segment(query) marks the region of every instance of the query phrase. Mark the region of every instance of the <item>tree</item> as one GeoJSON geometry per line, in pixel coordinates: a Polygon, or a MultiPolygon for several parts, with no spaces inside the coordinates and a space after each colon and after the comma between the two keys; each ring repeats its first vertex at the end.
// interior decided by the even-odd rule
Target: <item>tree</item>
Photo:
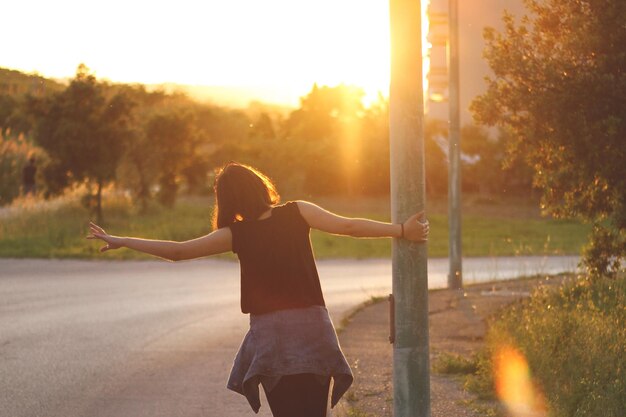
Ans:
{"type": "Polygon", "coordinates": [[[31,98],[29,108],[36,118],[34,137],[37,143],[46,150],[52,161],[48,166],[45,175],[48,182],[56,186],[58,192],[70,184],[86,180],[96,186],[96,212],[98,221],[102,222],[102,188],[110,181],[114,179],[117,166],[123,153],[131,132],[128,126],[128,116],[132,107],[131,101],[124,94],[107,95],[106,86],[98,82],[85,65],[81,64],[66,90],[41,99],[31,98]]]}
{"type": "Polygon", "coordinates": [[[254,139],[255,138],[259,138],[263,140],[270,140],[276,138],[276,134],[273,123],[269,115],[265,111],[257,117],[256,121],[251,126],[250,137],[254,139]]]}
{"type": "Polygon", "coordinates": [[[504,16],[505,32],[499,33],[492,29],[485,30],[486,47],[485,56],[495,75],[488,79],[488,91],[473,102],[472,107],[478,120],[488,125],[499,125],[510,134],[509,149],[512,155],[524,155],[534,170],[534,183],[543,191],[542,204],[546,211],[556,216],[575,216],[593,222],[594,230],[585,258],[585,264],[593,275],[615,275],[626,255],[626,83],[626,2],[619,0],[525,0],[529,14],[517,22],[509,13],[504,16]]]}
{"type": "Polygon", "coordinates": [[[30,131],[32,127],[29,119],[23,108],[25,100],[23,96],[16,97],[2,94],[4,95],[0,95],[0,133],[7,137],[17,138],[21,135],[27,135],[30,131]]]}
{"type": "Polygon", "coordinates": [[[19,196],[22,185],[22,168],[28,164],[28,160],[32,157],[36,157],[38,164],[45,159],[45,154],[29,140],[24,135],[14,136],[5,136],[0,128],[0,206],[10,203],[19,196]]]}
{"type": "Polygon", "coordinates": [[[300,143],[303,152],[291,161],[296,169],[301,169],[305,175],[304,186],[307,191],[314,194],[343,193],[352,194],[360,190],[362,173],[361,169],[363,145],[362,140],[362,124],[365,113],[362,101],[364,96],[364,90],[342,84],[335,87],[314,85],[308,95],[302,98],[300,108],[291,113],[285,123],[283,135],[285,140],[300,143]]]}
{"type": "Polygon", "coordinates": [[[17,100],[13,97],[8,95],[0,95],[0,133],[5,134],[5,130],[9,130],[11,127],[9,121],[14,111],[17,106],[17,100]]]}
{"type": "Polygon", "coordinates": [[[425,169],[426,173],[425,178],[426,193],[430,196],[446,196],[448,191],[448,165],[447,144],[445,140],[447,136],[447,123],[443,121],[434,119],[424,119],[424,139],[425,169]]]}
{"type": "Polygon", "coordinates": [[[495,138],[491,137],[483,127],[472,125],[466,125],[461,129],[462,143],[462,155],[467,158],[462,158],[462,187],[464,191],[490,195],[514,195],[534,198],[532,186],[532,171],[522,158],[514,158],[506,153],[507,136],[502,134],[495,138]]]}
{"type": "Polygon", "coordinates": [[[179,185],[179,175],[192,152],[192,130],[191,117],[190,113],[182,114],[170,113],[156,115],[148,122],[146,134],[161,167],[158,182],[160,187],[158,197],[160,202],[167,207],[173,207],[179,185]]]}
{"type": "Polygon", "coordinates": [[[389,101],[379,94],[378,99],[365,110],[365,114],[363,118],[361,131],[362,135],[361,139],[362,149],[360,153],[361,157],[361,170],[363,173],[363,189],[366,195],[388,196],[390,192],[390,158],[389,135],[389,101]]]}

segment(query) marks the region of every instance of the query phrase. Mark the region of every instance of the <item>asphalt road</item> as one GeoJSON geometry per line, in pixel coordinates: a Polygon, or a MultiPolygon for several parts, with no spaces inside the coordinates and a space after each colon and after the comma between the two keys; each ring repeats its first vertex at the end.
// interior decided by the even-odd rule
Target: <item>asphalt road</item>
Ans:
{"type": "MultiPolygon", "coordinates": [[[[232,360],[247,329],[247,317],[239,311],[239,269],[237,263],[215,260],[203,260],[173,264],[159,261],[126,261],[14,260],[0,259],[0,417],[160,417],[195,416],[238,417],[254,415],[244,397],[227,390],[225,386],[232,360]]],[[[346,312],[370,297],[389,293],[391,285],[391,264],[389,260],[323,261],[319,263],[322,285],[331,315],[337,323],[346,312]]],[[[464,261],[465,282],[507,278],[522,275],[551,273],[575,269],[577,257],[535,258],[468,259],[464,261]]],[[[429,260],[429,282],[431,288],[446,286],[447,259],[429,260]]],[[[271,416],[264,402],[258,416],[271,416]]]]}

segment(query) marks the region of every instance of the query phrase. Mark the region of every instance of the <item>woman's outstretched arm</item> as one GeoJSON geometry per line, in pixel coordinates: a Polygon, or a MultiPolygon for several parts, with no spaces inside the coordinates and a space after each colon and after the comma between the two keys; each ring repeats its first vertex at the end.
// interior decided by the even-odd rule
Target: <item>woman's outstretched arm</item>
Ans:
{"type": "Polygon", "coordinates": [[[124,247],[172,261],[176,261],[193,259],[230,251],[232,247],[232,235],[229,227],[222,228],[199,238],[181,242],[145,239],[129,237],[120,237],[107,234],[103,229],[94,223],[90,223],[90,234],[86,239],[98,239],[103,241],[107,244],[99,250],[103,252],[124,247]]]}
{"type": "Polygon", "coordinates": [[[416,242],[426,241],[429,233],[429,225],[427,220],[422,221],[423,212],[417,213],[412,216],[401,224],[395,224],[376,221],[368,219],[343,217],[328,211],[312,203],[304,201],[298,201],[297,204],[301,214],[308,223],[310,227],[330,233],[335,234],[357,237],[387,237],[404,238],[416,242]]]}

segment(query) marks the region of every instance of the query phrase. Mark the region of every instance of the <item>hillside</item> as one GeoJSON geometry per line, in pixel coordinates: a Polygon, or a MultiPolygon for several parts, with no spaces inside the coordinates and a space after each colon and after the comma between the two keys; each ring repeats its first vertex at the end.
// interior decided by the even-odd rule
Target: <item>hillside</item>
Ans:
{"type": "Polygon", "coordinates": [[[260,104],[278,114],[286,114],[293,110],[293,106],[282,103],[281,98],[273,97],[271,92],[265,90],[245,87],[223,86],[192,85],[173,83],[163,83],[146,85],[149,90],[162,90],[168,93],[182,93],[199,102],[206,103],[233,108],[239,108],[243,109],[260,104]]]}
{"type": "Polygon", "coordinates": [[[62,90],[64,85],[51,79],[45,78],[36,74],[28,74],[15,70],[4,68],[0,68],[0,95],[19,96],[29,93],[35,95],[43,95],[47,93],[62,90]]]}

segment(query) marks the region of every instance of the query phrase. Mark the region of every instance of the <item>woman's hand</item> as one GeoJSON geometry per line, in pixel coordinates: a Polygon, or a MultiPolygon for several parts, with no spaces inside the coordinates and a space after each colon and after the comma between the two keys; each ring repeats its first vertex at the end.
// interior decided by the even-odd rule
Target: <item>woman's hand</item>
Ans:
{"type": "Polygon", "coordinates": [[[107,244],[100,248],[100,252],[104,252],[108,250],[118,249],[118,248],[122,247],[122,238],[115,236],[110,235],[105,232],[101,227],[97,225],[90,221],[90,235],[87,236],[87,239],[99,239],[105,242],[107,244]]]}
{"type": "Polygon", "coordinates": [[[421,221],[422,218],[424,218],[424,211],[416,213],[403,223],[404,229],[404,238],[411,241],[416,242],[423,242],[427,241],[428,236],[429,232],[429,224],[428,220],[421,221]]]}

